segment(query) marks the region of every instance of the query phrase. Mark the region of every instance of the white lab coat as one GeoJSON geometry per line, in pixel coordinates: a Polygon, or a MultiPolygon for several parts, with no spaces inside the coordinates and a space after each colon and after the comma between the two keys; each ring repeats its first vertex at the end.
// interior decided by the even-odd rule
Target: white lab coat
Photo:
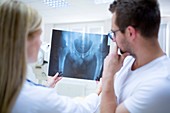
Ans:
{"type": "Polygon", "coordinates": [[[27,81],[26,81],[20,93],[14,106],[12,110],[12,113],[94,113],[98,109],[99,103],[99,96],[96,94],[95,93],[88,96],[82,101],[81,102],[68,97],[58,95],[55,89],[39,86],[35,86],[34,84],[27,81]]]}

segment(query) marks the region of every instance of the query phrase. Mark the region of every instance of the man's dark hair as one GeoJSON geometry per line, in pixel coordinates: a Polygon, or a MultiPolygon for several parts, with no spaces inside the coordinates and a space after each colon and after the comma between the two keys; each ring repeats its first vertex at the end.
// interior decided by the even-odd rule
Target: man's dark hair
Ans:
{"type": "Polygon", "coordinates": [[[115,24],[120,28],[121,32],[125,33],[124,32],[126,27],[127,27],[130,25],[137,29],[141,34],[142,36],[147,37],[151,37],[158,36],[159,29],[160,23],[160,14],[159,5],[157,1],[158,0],[116,0],[118,1],[114,1],[110,6],[109,10],[113,13],[115,12],[116,13],[116,17],[115,24]]]}

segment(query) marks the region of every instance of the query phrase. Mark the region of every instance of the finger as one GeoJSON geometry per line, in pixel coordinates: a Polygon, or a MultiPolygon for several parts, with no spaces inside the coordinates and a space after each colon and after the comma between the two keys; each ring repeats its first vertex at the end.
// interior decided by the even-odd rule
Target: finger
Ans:
{"type": "Polygon", "coordinates": [[[100,79],[100,82],[102,82],[102,76],[100,79]]]}
{"type": "Polygon", "coordinates": [[[57,72],[53,77],[54,80],[58,78],[59,73],[57,72]]]}
{"type": "Polygon", "coordinates": [[[117,55],[118,53],[118,47],[116,43],[115,44],[115,49],[117,55]]]}
{"type": "Polygon", "coordinates": [[[56,77],[58,78],[54,81],[56,82],[60,81],[62,78],[63,77],[56,77]]]}
{"type": "Polygon", "coordinates": [[[112,54],[110,53],[115,53],[115,55],[118,51],[118,48],[115,42],[112,41],[110,44],[110,48],[109,53],[112,54]]]}

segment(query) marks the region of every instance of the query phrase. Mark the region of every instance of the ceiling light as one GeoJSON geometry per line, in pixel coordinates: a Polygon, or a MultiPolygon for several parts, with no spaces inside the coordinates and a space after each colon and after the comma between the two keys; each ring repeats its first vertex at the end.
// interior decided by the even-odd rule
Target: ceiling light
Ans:
{"type": "Polygon", "coordinates": [[[102,4],[109,3],[113,2],[113,0],[94,0],[94,3],[97,4],[102,4]]]}
{"type": "Polygon", "coordinates": [[[61,7],[67,7],[69,5],[67,1],[65,0],[44,0],[44,4],[48,5],[48,6],[56,8],[61,7]]]}

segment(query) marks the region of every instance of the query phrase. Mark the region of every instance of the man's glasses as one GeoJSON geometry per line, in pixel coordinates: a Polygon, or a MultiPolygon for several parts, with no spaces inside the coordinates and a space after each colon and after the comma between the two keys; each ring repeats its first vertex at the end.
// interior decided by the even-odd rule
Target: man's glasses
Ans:
{"type": "Polygon", "coordinates": [[[112,40],[116,38],[116,32],[120,31],[120,29],[114,31],[112,30],[108,33],[108,37],[112,40]]]}

